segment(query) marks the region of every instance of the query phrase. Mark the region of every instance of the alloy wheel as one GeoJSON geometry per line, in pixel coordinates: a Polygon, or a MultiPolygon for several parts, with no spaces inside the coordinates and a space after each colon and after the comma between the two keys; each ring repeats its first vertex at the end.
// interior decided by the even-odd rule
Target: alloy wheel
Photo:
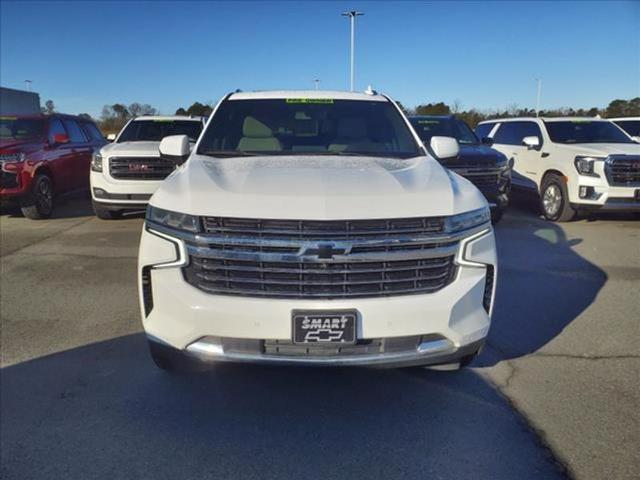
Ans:
{"type": "Polygon", "coordinates": [[[552,182],[546,189],[543,196],[543,206],[546,214],[550,217],[555,217],[558,213],[560,209],[562,202],[562,193],[558,185],[552,182]]]}

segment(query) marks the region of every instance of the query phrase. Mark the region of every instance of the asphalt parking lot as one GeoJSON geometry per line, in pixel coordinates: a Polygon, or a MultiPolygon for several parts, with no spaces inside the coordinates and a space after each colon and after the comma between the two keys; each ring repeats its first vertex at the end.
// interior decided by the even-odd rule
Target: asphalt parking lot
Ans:
{"type": "Polygon", "coordinates": [[[311,369],[221,365],[210,371],[175,376],[156,370],[148,356],[139,318],[135,280],[137,245],[142,219],[138,214],[111,223],[94,218],[85,196],[67,198],[52,220],[35,222],[4,211],[0,220],[1,238],[1,476],[6,479],[97,478],[446,478],[537,479],[542,478],[637,479],[640,405],[640,221],[632,217],[598,217],[558,226],[538,219],[525,202],[514,206],[497,227],[500,270],[497,300],[489,344],[472,368],[457,373],[415,370],[311,369]]]}

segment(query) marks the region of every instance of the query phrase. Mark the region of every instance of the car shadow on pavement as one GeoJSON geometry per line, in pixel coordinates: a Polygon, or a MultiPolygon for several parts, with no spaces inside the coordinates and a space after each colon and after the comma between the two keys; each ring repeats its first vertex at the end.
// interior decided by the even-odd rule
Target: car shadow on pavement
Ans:
{"type": "Polygon", "coordinates": [[[58,353],[2,369],[2,475],[3,479],[100,478],[333,478],[466,478],[517,479],[564,478],[562,471],[518,415],[498,393],[470,369],[455,373],[406,370],[341,369],[278,367],[218,364],[204,372],[169,374],[156,369],[148,355],[144,335],[135,334],[58,353]]]}
{"type": "Polygon", "coordinates": [[[513,214],[507,224],[498,224],[495,229],[498,254],[498,278],[492,324],[488,339],[489,348],[474,362],[473,366],[491,366],[501,360],[519,357],[537,351],[551,341],[592,304],[607,280],[606,273],[574,251],[572,247],[581,244],[582,238],[567,238],[562,228],[557,224],[541,219],[533,213],[529,204],[520,201],[512,208],[513,214]],[[497,352],[500,358],[495,358],[497,352]]]}

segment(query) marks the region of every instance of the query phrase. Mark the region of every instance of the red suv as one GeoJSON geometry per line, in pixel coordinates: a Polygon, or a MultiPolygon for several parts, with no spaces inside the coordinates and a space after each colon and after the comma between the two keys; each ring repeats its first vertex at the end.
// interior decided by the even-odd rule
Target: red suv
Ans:
{"type": "Polygon", "coordinates": [[[0,201],[19,204],[25,216],[32,219],[48,218],[53,210],[54,196],[62,193],[89,188],[89,169],[93,152],[107,143],[97,126],[89,119],[67,115],[54,114],[52,115],[0,115],[0,201]]]}

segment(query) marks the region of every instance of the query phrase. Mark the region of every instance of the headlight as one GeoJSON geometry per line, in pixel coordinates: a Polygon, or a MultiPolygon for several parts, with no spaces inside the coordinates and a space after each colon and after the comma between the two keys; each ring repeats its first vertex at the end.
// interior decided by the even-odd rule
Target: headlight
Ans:
{"type": "Polygon", "coordinates": [[[17,153],[0,154],[0,162],[7,163],[12,163],[21,162],[25,160],[26,156],[26,154],[22,152],[15,152],[17,153]]]}
{"type": "Polygon", "coordinates": [[[574,161],[577,172],[582,175],[596,177],[600,177],[594,170],[595,162],[604,160],[605,159],[600,157],[582,156],[577,156],[574,161]]]}
{"type": "Polygon", "coordinates": [[[491,220],[491,215],[488,207],[484,207],[479,209],[445,218],[444,227],[444,233],[455,233],[473,228],[474,227],[487,223],[491,220]]]}
{"type": "Polygon", "coordinates": [[[92,157],[91,166],[91,170],[95,172],[102,172],[103,170],[103,157],[98,153],[94,153],[92,157]]]}
{"type": "Polygon", "coordinates": [[[148,206],[146,216],[147,220],[161,225],[180,230],[196,233],[200,231],[200,226],[199,217],[181,213],[166,210],[151,206],[148,206]]]}

